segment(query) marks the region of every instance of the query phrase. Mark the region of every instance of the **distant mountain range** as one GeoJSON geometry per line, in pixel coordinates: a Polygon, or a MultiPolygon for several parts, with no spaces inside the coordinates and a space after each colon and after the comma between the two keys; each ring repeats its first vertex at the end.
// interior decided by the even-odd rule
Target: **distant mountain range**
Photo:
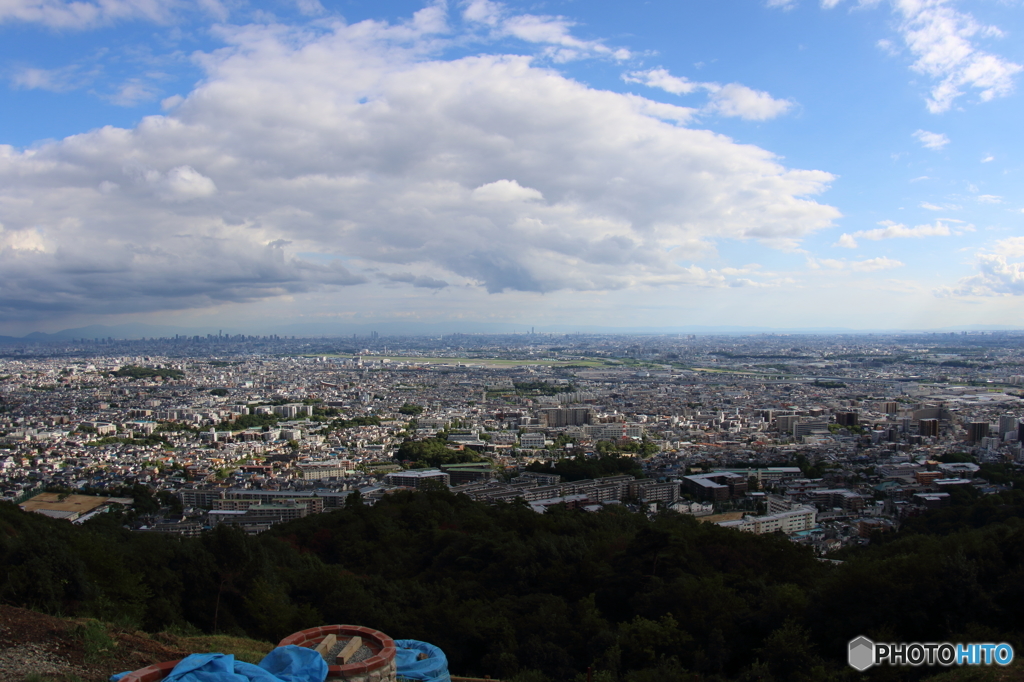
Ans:
{"type": "Polygon", "coordinates": [[[0,336],[0,344],[68,342],[78,339],[115,339],[172,338],[176,335],[189,336],[224,333],[229,335],[246,334],[293,336],[303,338],[330,337],[368,337],[373,331],[383,336],[437,336],[457,333],[476,334],[526,334],[532,330],[538,334],[569,334],[577,332],[591,334],[711,334],[734,335],[760,334],[839,334],[946,333],[964,331],[1020,331],[1024,328],[1016,326],[974,325],[922,330],[898,329],[857,329],[837,327],[776,328],[753,326],[708,326],[692,325],[665,327],[613,327],[598,325],[551,325],[534,327],[501,323],[458,322],[417,323],[390,322],[386,323],[351,325],[323,323],[310,323],[274,326],[260,331],[235,329],[191,328],[144,324],[128,324],[112,326],[96,325],[67,329],[51,333],[33,332],[22,337],[0,336]]]}

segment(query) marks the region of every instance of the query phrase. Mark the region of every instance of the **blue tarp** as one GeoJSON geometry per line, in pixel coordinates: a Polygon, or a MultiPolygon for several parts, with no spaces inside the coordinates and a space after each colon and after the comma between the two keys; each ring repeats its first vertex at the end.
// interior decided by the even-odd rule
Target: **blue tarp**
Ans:
{"type": "Polygon", "coordinates": [[[394,640],[397,648],[396,657],[396,672],[398,677],[402,678],[432,682],[450,682],[446,656],[441,649],[431,644],[415,640],[394,640]],[[426,654],[427,658],[419,660],[420,654],[426,654]]]}
{"type": "MultiPolygon", "coordinates": [[[[258,665],[235,660],[233,655],[215,653],[193,654],[181,660],[163,681],[165,682],[325,682],[328,670],[327,664],[319,653],[312,649],[296,646],[286,646],[273,649],[258,665]]],[[[117,682],[129,672],[112,675],[109,682],[117,682]]]]}

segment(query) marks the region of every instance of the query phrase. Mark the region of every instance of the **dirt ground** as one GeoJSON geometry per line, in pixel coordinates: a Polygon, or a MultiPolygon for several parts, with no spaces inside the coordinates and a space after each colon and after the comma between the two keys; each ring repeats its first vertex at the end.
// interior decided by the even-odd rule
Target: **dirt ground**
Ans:
{"type": "Polygon", "coordinates": [[[156,662],[180,659],[189,653],[162,643],[145,635],[82,619],[62,619],[11,606],[0,605],[0,682],[33,682],[55,681],[68,682],[102,682],[113,673],[141,668],[156,662]]]}

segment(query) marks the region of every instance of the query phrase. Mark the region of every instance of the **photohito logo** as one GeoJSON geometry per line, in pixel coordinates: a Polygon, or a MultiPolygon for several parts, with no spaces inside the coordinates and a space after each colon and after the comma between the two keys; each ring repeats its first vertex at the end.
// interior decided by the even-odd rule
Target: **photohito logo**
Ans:
{"type": "Polygon", "coordinates": [[[941,643],[876,643],[864,636],[860,636],[850,641],[848,647],[848,664],[859,671],[863,671],[874,665],[880,664],[917,666],[922,665],[1007,665],[1012,662],[1014,655],[1013,647],[1005,643],[989,643],[957,644],[945,642],[941,643]]]}

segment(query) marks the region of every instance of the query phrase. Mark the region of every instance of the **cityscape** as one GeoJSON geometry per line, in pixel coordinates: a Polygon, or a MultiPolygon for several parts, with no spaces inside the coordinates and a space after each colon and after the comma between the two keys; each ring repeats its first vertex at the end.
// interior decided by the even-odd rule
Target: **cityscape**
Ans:
{"type": "Polygon", "coordinates": [[[896,529],[907,517],[947,506],[964,485],[986,493],[1007,489],[1007,473],[1021,462],[1024,364],[1019,332],[892,335],[621,336],[532,334],[503,336],[457,334],[433,338],[369,336],[349,339],[294,339],[223,336],[27,345],[9,348],[0,361],[2,499],[78,524],[125,501],[123,492],[140,485],[160,506],[135,518],[133,529],[190,535],[226,522],[256,534],[280,522],[343,507],[351,494],[370,504],[399,489],[438,486],[483,502],[526,501],[537,513],[557,504],[593,511],[614,503],[648,515],[670,510],[755,534],[781,531],[821,555],[896,529]],[[567,481],[552,469],[561,459],[609,457],[633,459],[632,473],[567,481]],[[85,510],[75,494],[104,492],[85,510]],[[413,448],[412,443],[437,443],[438,449],[413,448]]]}
{"type": "Polygon", "coordinates": [[[1009,0],[643,0],[0,0],[0,671],[0,682],[1001,682],[1024,677],[1024,515],[1024,137],[1021,133],[1024,4],[1009,0]]]}

